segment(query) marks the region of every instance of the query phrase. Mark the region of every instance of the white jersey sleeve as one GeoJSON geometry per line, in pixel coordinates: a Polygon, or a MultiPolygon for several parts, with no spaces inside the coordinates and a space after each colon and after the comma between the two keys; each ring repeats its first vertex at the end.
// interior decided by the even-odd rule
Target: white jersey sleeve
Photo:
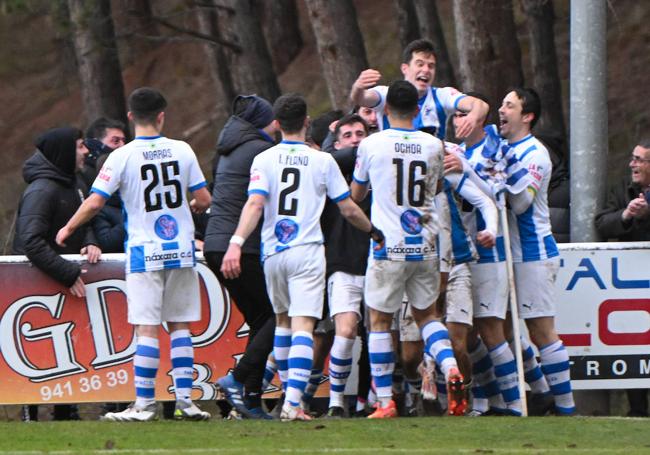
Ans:
{"type": "Polygon", "coordinates": [[[465,174],[455,173],[446,175],[446,178],[452,185],[455,191],[466,201],[479,210],[485,223],[485,229],[496,236],[498,229],[498,214],[496,206],[490,197],[489,197],[474,184],[465,174]]]}
{"type": "Polygon", "coordinates": [[[327,191],[327,196],[335,203],[342,201],[350,196],[350,192],[349,187],[342,174],[339,167],[334,159],[330,154],[325,155],[325,160],[327,167],[326,181],[327,191]]]}

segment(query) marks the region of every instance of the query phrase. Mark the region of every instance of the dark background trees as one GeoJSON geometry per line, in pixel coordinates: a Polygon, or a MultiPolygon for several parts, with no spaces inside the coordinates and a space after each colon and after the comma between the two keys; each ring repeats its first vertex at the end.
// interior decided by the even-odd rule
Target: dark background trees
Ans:
{"type": "MultiPolygon", "coordinates": [[[[497,0],[486,2],[467,0],[363,0],[327,2],[290,0],[111,0],[52,0],[16,0],[0,2],[0,96],[4,103],[0,115],[0,135],[3,139],[3,165],[0,181],[0,234],[8,233],[22,183],[19,168],[32,151],[32,139],[47,127],[71,124],[83,127],[99,112],[121,117],[125,94],[141,84],[159,87],[170,100],[167,134],[190,141],[207,171],[212,157],[215,138],[230,109],[230,100],[239,91],[254,92],[272,99],[282,92],[296,91],[306,95],[312,117],[337,106],[345,106],[350,83],[365,66],[380,69],[385,84],[401,77],[399,67],[402,42],[417,36],[431,38],[437,47],[437,85],[491,92],[495,108],[508,84],[521,82],[537,88],[546,103],[540,127],[565,135],[568,94],[568,2],[557,0],[497,0]],[[84,28],[94,16],[65,22],[76,9],[64,7],[90,4],[95,11],[104,8],[97,24],[84,28]],[[330,35],[313,32],[316,21],[309,10],[317,11],[321,20],[329,17],[331,30],[330,35]],[[102,36],[101,46],[73,46],[77,32],[86,44],[102,36]],[[348,49],[338,41],[352,33],[355,47],[348,49]],[[84,59],[109,58],[86,69],[84,59]],[[113,20],[114,38],[104,29],[113,20]],[[454,5],[466,5],[455,16],[454,5]],[[480,20],[489,30],[474,22],[480,20]]],[[[627,171],[617,163],[630,151],[630,143],[649,129],[650,115],[639,91],[648,85],[650,4],[633,0],[611,0],[608,36],[609,80],[610,153],[613,179],[627,171]]]]}

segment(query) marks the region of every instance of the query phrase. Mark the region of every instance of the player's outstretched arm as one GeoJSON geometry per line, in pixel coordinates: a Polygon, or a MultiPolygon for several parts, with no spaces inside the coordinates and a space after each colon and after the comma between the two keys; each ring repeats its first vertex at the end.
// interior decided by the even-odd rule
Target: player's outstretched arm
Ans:
{"type": "Polygon", "coordinates": [[[456,136],[459,138],[466,138],[477,128],[482,128],[486,117],[489,111],[489,107],[488,104],[481,100],[470,96],[466,96],[459,100],[458,105],[458,109],[468,114],[461,119],[459,126],[456,131],[456,136]]]}
{"type": "Polygon", "coordinates": [[[337,203],[338,206],[341,213],[353,226],[362,231],[368,233],[373,240],[377,243],[376,250],[381,250],[384,246],[384,234],[372,224],[360,207],[350,198],[345,198],[337,203]]]}
{"type": "Polygon", "coordinates": [[[377,85],[377,84],[381,78],[381,74],[379,71],[372,69],[367,69],[362,71],[357,79],[354,83],[351,89],[350,96],[351,101],[356,105],[367,107],[376,107],[380,100],[379,94],[369,89],[377,85]]]}
{"type": "Polygon", "coordinates": [[[206,211],[209,207],[211,202],[211,196],[209,192],[205,186],[196,190],[191,193],[193,198],[190,202],[190,207],[193,213],[202,213],[206,211]]]}
{"type": "Polygon", "coordinates": [[[65,226],[58,231],[56,238],[56,243],[61,246],[65,246],[65,240],[71,236],[78,228],[92,219],[103,207],[107,199],[97,193],[92,193],[82,204],[65,226]]]}
{"type": "Polygon", "coordinates": [[[241,248],[247,238],[253,231],[257,225],[263,213],[264,205],[266,198],[260,194],[256,193],[250,195],[242,211],[238,225],[236,230],[230,241],[229,247],[222,261],[221,271],[225,278],[230,279],[237,278],[241,272],[240,260],[241,256],[241,248]]]}

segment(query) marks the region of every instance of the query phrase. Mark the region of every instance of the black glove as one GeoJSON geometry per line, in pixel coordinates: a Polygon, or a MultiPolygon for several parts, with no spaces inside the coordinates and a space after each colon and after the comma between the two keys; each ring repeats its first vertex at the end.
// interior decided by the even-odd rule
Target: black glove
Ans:
{"type": "Polygon", "coordinates": [[[370,237],[377,243],[379,244],[385,241],[385,237],[382,231],[375,226],[371,224],[371,229],[369,233],[370,237]]]}
{"type": "Polygon", "coordinates": [[[86,165],[94,167],[97,160],[101,155],[109,153],[113,151],[112,148],[104,144],[100,140],[93,138],[87,138],[83,141],[90,153],[86,156],[85,161],[86,165]]]}

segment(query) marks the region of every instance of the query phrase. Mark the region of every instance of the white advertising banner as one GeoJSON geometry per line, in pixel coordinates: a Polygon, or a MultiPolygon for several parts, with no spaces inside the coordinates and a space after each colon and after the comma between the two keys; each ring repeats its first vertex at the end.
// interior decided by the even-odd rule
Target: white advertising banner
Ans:
{"type": "Polygon", "coordinates": [[[561,266],[556,283],[558,297],[556,327],[570,354],[572,385],[576,389],[650,388],[650,242],[629,243],[589,243],[560,245],[561,266]]]}

